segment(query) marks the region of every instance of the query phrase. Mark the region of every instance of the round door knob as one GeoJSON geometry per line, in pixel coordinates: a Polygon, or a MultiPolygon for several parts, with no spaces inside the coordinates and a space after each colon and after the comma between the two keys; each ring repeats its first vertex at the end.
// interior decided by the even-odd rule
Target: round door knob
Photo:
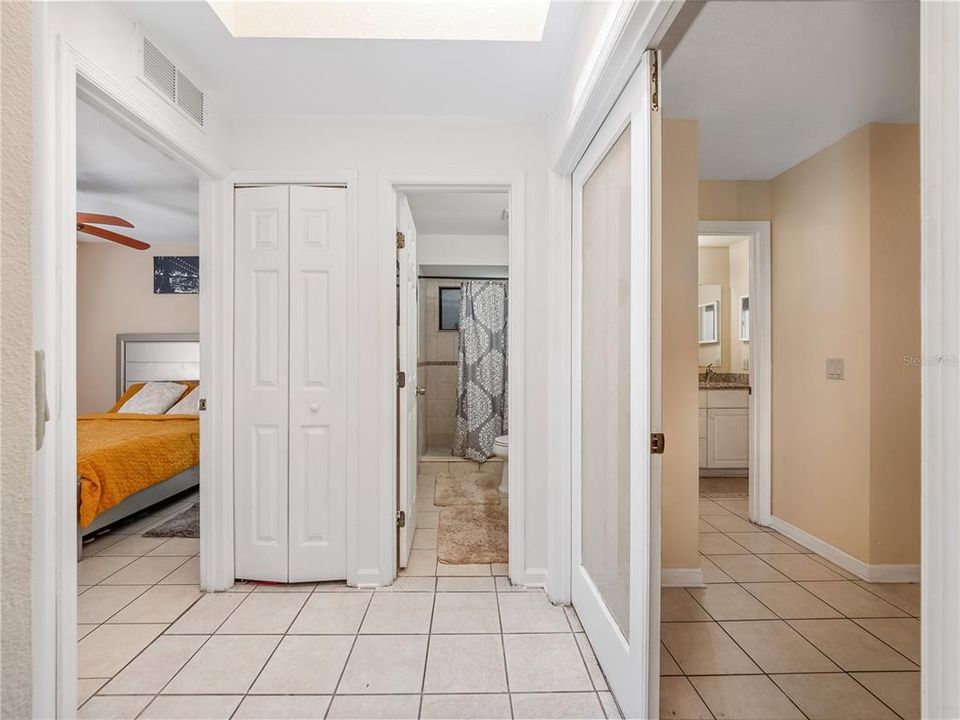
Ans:
{"type": "Polygon", "coordinates": [[[318,412],[320,408],[320,407],[319,403],[315,402],[309,404],[309,410],[314,413],[318,412]]]}

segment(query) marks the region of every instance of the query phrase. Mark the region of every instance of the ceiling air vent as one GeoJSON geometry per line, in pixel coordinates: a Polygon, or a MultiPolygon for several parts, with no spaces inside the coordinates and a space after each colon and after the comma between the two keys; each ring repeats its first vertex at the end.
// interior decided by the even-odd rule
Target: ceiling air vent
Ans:
{"type": "Polygon", "coordinates": [[[165,96],[170,100],[174,102],[176,93],[176,80],[177,72],[174,63],[168,58],[148,39],[143,38],[143,75],[148,80],[165,96]]]}
{"type": "Polygon", "coordinates": [[[201,127],[204,123],[204,93],[188,78],[180,71],[178,70],[176,74],[177,79],[176,86],[176,101],[178,105],[185,113],[196,121],[201,127]]]}
{"type": "Polygon", "coordinates": [[[142,38],[142,77],[164,97],[200,126],[204,126],[204,93],[197,86],[174,62],[162,52],[147,37],[142,38]]]}

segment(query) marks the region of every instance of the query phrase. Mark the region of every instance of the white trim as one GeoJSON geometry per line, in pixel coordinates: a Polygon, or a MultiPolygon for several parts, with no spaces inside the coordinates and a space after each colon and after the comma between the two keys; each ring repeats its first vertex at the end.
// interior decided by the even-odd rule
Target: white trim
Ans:
{"type": "Polygon", "coordinates": [[[749,277],[750,319],[749,370],[751,390],[750,401],[750,418],[749,515],[753,522],[760,525],[769,525],[772,512],[772,316],[771,265],[771,225],[769,221],[715,221],[705,220],[698,223],[698,235],[746,235],[749,239],[749,277]]]}
{"type": "Polygon", "coordinates": [[[960,20],[960,5],[946,2],[921,2],[920,132],[921,136],[921,274],[922,378],[922,480],[921,493],[922,515],[921,548],[923,575],[921,590],[921,716],[927,718],[960,718],[960,568],[960,479],[957,472],[960,467],[960,326],[960,209],[956,198],[960,197],[960,20]]]}
{"type": "Polygon", "coordinates": [[[920,581],[920,565],[870,564],[864,562],[844,551],[799,528],[774,515],[770,520],[769,526],[795,542],[803,546],[863,580],[876,583],[916,583],[920,581]]]}
{"type": "Polygon", "coordinates": [[[702,569],[698,567],[696,568],[661,568],[661,587],[705,587],[702,569]]]}
{"type": "Polygon", "coordinates": [[[510,360],[508,367],[510,455],[509,472],[509,576],[512,583],[523,585],[546,585],[542,569],[527,568],[525,553],[525,441],[524,379],[525,369],[525,213],[524,178],[522,174],[480,175],[409,172],[383,172],[380,177],[379,288],[381,293],[379,306],[380,338],[377,351],[380,357],[381,433],[379,447],[380,484],[379,501],[381,519],[378,526],[388,530],[379,540],[379,584],[386,585],[395,581],[397,552],[395,525],[397,476],[396,445],[397,431],[395,378],[397,353],[395,272],[396,268],[395,244],[397,191],[416,189],[506,191],[509,196],[509,269],[510,317],[508,336],[510,360]]]}
{"type": "MultiPolygon", "coordinates": [[[[41,715],[72,716],[76,710],[76,575],[76,484],[62,479],[76,476],[76,238],[74,218],[76,210],[76,105],[78,92],[129,129],[179,159],[199,176],[201,281],[205,288],[200,301],[201,370],[205,393],[215,409],[201,416],[201,431],[206,438],[200,461],[203,478],[221,477],[233,445],[224,442],[217,401],[222,397],[218,346],[221,308],[217,292],[223,267],[210,260],[222,237],[222,218],[216,214],[219,181],[229,170],[223,162],[200,145],[192,132],[135,95],[60,36],[52,47],[56,61],[51,67],[41,58],[42,88],[51,94],[36,101],[49,111],[46,123],[38,127],[38,187],[44,188],[39,200],[33,272],[39,300],[35,312],[35,344],[46,352],[51,419],[44,448],[37,455],[35,467],[34,538],[44,538],[34,559],[33,605],[34,705],[41,715]]],[[[205,588],[217,585],[213,569],[221,549],[217,533],[208,531],[201,540],[201,583],[205,588]]],[[[217,527],[215,509],[219,502],[214,483],[201,483],[202,522],[208,529],[217,527]]]]}
{"type": "MultiPolygon", "coordinates": [[[[326,170],[239,170],[231,173],[225,182],[224,218],[230,218],[222,249],[224,266],[231,269],[229,276],[230,287],[228,304],[231,314],[229,326],[224,331],[229,339],[231,369],[229,376],[230,415],[224,426],[233,438],[233,375],[232,371],[233,327],[232,311],[233,302],[234,231],[233,227],[235,187],[242,185],[284,185],[288,184],[325,185],[344,185],[347,193],[347,369],[347,414],[346,437],[347,448],[346,469],[346,551],[347,585],[358,586],[370,581],[363,580],[372,572],[358,567],[359,518],[361,514],[357,463],[358,441],[358,378],[356,373],[358,352],[357,316],[359,281],[358,236],[359,218],[359,184],[357,170],[326,170]]],[[[224,506],[224,515],[220,522],[230,531],[222,533],[231,543],[225,553],[229,555],[229,583],[220,589],[227,589],[234,583],[233,566],[234,557],[233,514],[233,472],[223,478],[228,480],[229,501],[224,506]]]]}
{"type": "Polygon", "coordinates": [[[555,172],[564,175],[571,174],[641,61],[643,54],[648,48],[656,47],[680,10],[683,0],[657,0],[653,2],[620,2],[606,29],[600,49],[586,76],[583,87],[561,135],[563,140],[553,166],[555,172]]]}

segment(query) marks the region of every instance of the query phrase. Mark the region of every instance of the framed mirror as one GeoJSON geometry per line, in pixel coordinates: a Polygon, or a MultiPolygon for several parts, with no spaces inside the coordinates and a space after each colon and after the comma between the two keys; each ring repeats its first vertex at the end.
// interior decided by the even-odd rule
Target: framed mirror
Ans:
{"type": "Polygon", "coordinates": [[[704,344],[715,343],[719,342],[719,301],[713,301],[699,305],[698,326],[699,324],[699,343],[704,344]]]}

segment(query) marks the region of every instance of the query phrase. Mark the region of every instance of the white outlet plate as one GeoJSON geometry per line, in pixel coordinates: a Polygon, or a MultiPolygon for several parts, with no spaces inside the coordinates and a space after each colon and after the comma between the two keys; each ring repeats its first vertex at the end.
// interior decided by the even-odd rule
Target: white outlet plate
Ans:
{"type": "Polygon", "coordinates": [[[844,358],[826,358],[826,378],[829,380],[844,380],[844,358]]]}

